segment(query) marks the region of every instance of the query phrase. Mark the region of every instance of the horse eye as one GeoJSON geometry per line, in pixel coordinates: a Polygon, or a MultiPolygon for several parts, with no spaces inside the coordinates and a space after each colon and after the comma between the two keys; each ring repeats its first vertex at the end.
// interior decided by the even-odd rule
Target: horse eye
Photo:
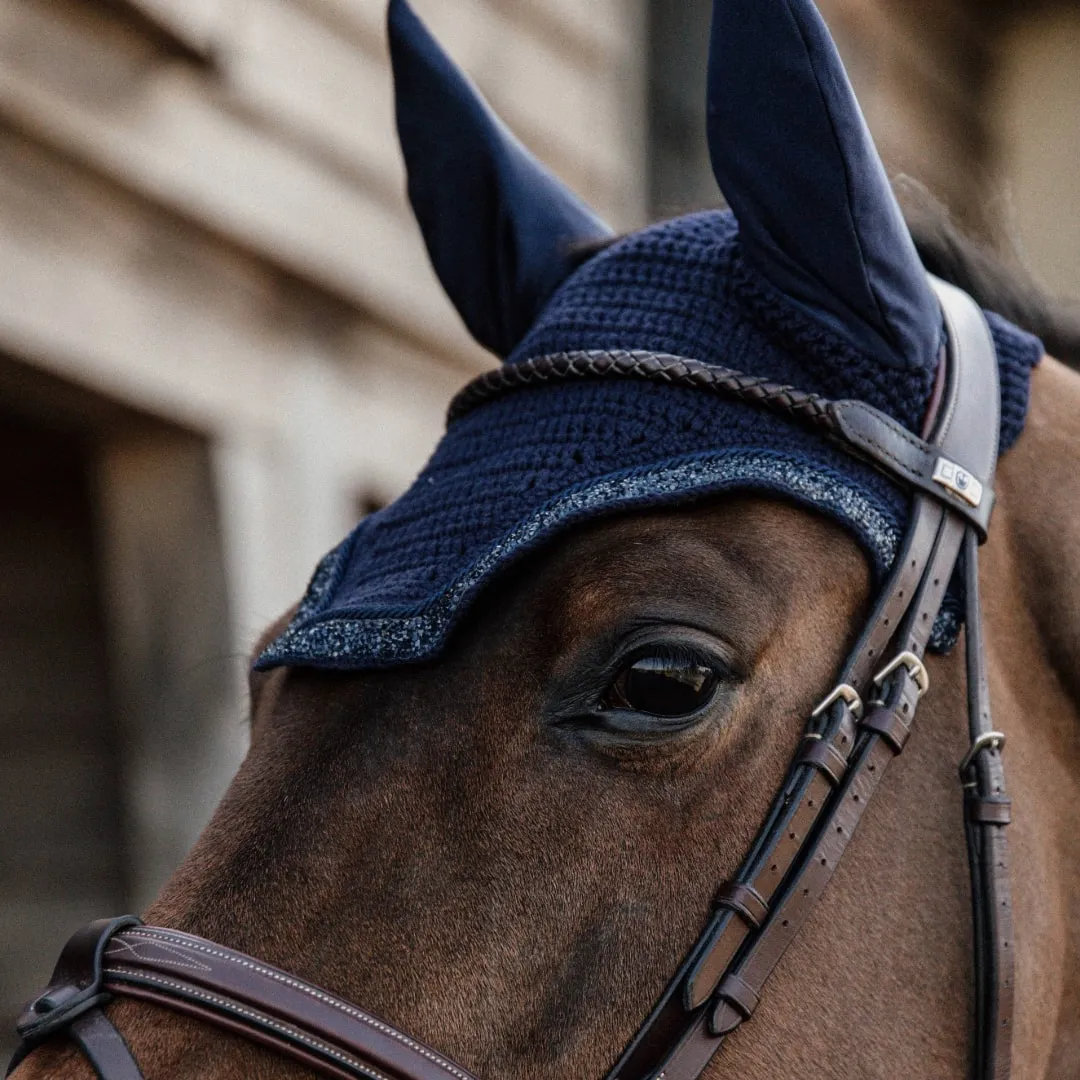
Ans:
{"type": "Polygon", "coordinates": [[[718,678],[712,668],[694,660],[658,655],[647,655],[636,660],[622,670],[608,689],[601,702],[604,709],[626,709],[655,716],[672,718],[685,716],[695,712],[707,703],[716,689],[718,678]]]}

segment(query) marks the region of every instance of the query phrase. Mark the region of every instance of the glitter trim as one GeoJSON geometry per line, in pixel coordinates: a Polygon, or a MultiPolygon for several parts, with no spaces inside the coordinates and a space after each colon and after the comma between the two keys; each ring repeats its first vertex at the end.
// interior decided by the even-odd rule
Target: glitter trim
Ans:
{"type": "Polygon", "coordinates": [[[928,645],[928,651],[946,656],[956,646],[960,632],[964,625],[964,588],[962,578],[957,573],[950,585],[945,601],[936,618],[928,645]]]}
{"type": "Polygon", "coordinates": [[[293,622],[260,656],[255,665],[260,671],[283,665],[352,669],[383,667],[433,658],[441,649],[453,626],[478,591],[498,571],[563,528],[600,513],[664,504],[740,488],[766,491],[786,496],[838,519],[852,529],[868,550],[880,577],[887,573],[894,560],[901,540],[898,526],[867,493],[830,468],[809,466],[801,457],[758,451],[731,451],[720,454],[698,455],[658,467],[615,473],[562,493],[493,543],[441,592],[413,614],[393,613],[386,607],[344,613],[327,611],[356,542],[357,533],[322,560],[293,622]]]}

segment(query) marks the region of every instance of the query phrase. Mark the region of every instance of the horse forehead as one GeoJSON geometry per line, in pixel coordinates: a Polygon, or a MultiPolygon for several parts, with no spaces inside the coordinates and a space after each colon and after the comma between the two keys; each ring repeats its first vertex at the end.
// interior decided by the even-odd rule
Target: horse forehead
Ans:
{"type": "MultiPolygon", "coordinates": [[[[446,721],[456,708],[445,698],[449,682],[475,707],[474,695],[508,692],[519,698],[519,677],[525,669],[538,673],[549,664],[557,664],[582,641],[616,628],[622,619],[640,614],[715,629],[752,655],[790,611],[813,613],[812,595],[827,581],[839,621],[850,614],[869,590],[870,563],[847,531],[823,516],[775,499],[753,495],[731,495],[680,509],[621,516],[585,526],[582,530],[534,553],[508,581],[490,586],[484,598],[468,615],[445,654],[432,664],[349,673],[293,672],[281,703],[311,718],[387,712],[401,721],[437,702],[436,712],[446,721]],[[481,671],[507,671],[506,680],[477,679],[481,671]]],[[[277,694],[269,694],[268,707],[276,708],[277,694]]]]}
{"type": "Polygon", "coordinates": [[[793,612],[798,612],[825,582],[837,600],[837,611],[852,612],[869,589],[870,564],[855,541],[842,529],[824,517],[783,502],[756,496],[729,496],[695,507],[622,517],[594,524],[531,557],[501,589],[497,584],[467,618],[449,655],[470,653],[470,644],[485,653],[495,643],[540,661],[547,647],[557,652],[574,643],[617,630],[619,624],[639,617],[652,621],[683,622],[745,644],[750,653],[793,612]]]}
{"type": "Polygon", "coordinates": [[[752,496],[731,496],[691,508],[622,517],[596,524],[556,546],[545,558],[536,579],[547,589],[565,594],[573,609],[588,610],[608,596],[639,595],[642,588],[656,588],[670,593],[689,592],[717,576],[727,585],[767,591],[788,587],[792,580],[823,569],[848,571],[867,562],[848,533],[823,516],[778,500],[752,496]]]}

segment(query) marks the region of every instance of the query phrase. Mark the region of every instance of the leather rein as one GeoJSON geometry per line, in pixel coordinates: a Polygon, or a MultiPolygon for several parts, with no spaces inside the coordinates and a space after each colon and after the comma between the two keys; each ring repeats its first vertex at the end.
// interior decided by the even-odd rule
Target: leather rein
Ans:
{"type": "MultiPolygon", "coordinates": [[[[992,726],[982,637],[977,557],[991,514],[1000,412],[997,360],[990,332],[976,303],[958,289],[931,278],[944,312],[948,341],[938,389],[922,439],[861,401],[833,402],[719,367],[647,353],[568,353],[499,369],[472,382],[451,405],[451,423],[485,401],[527,386],[583,379],[639,378],[735,397],[810,424],[849,452],[877,466],[914,495],[909,528],[894,570],[835,687],[810,717],[805,735],[757,839],[733,880],[719,888],[707,926],[606,1080],[697,1080],[726,1039],[754,1014],[765,983],[829,882],[890,762],[904,750],[929,679],[922,659],[954,569],[962,566],[966,596],[966,648],[970,748],[960,766],[973,903],[975,998],[974,1080],[1007,1080],[1010,1074],[1013,1001],[1012,928],[1006,829],[1011,817],[1001,761],[1005,737],[992,726]]],[[[16,1025],[22,1040],[8,1073],[36,1048],[62,1032],[79,1046],[101,1080],[143,1080],[132,1052],[102,1009],[115,998],[134,998],[184,1013],[272,1048],[323,1075],[348,1080],[476,1080],[452,1060],[354,1005],[285,972],[204,939],[127,917],[91,923],[66,944],[47,989],[28,1006],[16,1025]]]]}

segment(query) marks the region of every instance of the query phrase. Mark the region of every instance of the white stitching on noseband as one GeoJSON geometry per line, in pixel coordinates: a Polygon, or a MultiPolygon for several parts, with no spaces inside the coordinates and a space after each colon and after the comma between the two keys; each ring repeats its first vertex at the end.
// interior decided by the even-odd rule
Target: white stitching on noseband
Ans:
{"type": "Polygon", "coordinates": [[[302,982],[262,965],[195,942],[189,942],[149,928],[135,928],[124,932],[123,937],[139,937],[152,942],[166,941],[182,948],[195,950],[241,966],[300,991],[360,1021],[400,1042],[459,1080],[473,1080],[470,1076],[426,1047],[386,1024],[341,1001],[302,982]]]}
{"type": "Polygon", "coordinates": [[[172,989],[185,996],[195,998],[215,1005],[230,1013],[245,1017],[260,1026],[268,1027],[317,1051],[340,1062],[352,1069],[368,1076],[373,1080],[390,1080],[385,1074],[336,1049],[331,1045],[308,1035],[295,1027],[281,1023],[266,1015],[238,1004],[229,999],[191,987],[188,984],[126,966],[119,966],[112,969],[111,974],[128,975],[135,981],[149,983],[172,989]]]}

